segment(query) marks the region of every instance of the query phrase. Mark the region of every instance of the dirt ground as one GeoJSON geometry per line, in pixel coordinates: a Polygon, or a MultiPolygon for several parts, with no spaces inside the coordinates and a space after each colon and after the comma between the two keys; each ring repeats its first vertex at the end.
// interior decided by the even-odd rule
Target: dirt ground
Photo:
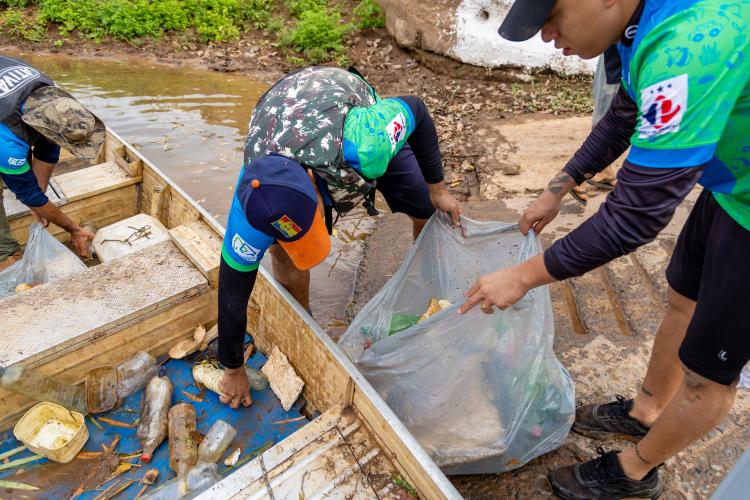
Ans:
{"type": "MultiPolygon", "coordinates": [[[[696,189],[681,206],[671,223],[654,242],[585,276],[551,286],[556,327],[555,352],[576,383],[577,403],[612,401],[617,394],[632,398],[646,369],[653,338],[666,305],[664,272],[677,235],[700,191],[696,189]]],[[[483,158],[481,164],[496,163],[497,169],[480,169],[478,176],[480,195],[464,204],[467,216],[484,220],[516,221],[524,209],[585,138],[591,123],[588,117],[553,118],[536,116],[485,123],[475,132],[487,151],[496,151],[495,158],[483,158]],[[519,174],[504,175],[503,168],[519,174]]],[[[750,443],[749,424],[750,396],[741,389],[733,411],[717,429],[668,462],[663,473],[667,488],[664,498],[707,498],[750,443]]],[[[466,498],[543,498],[552,494],[545,477],[548,471],[559,466],[595,457],[597,445],[609,449],[621,449],[629,444],[618,440],[596,441],[571,433],[566,444],[558,450],[533,461],[519,470],[503,474],[452,477],[454,484],[466,498]]],[[[405,215],[390,214],[380,218],[365,247],[365,256],[360,266],[350,315],[354,315],[396,270],[411,243],[405,215]]],[[[593,196],[585,210],[568,196],[559,215],[541,234],[546,245],[568,232],[597,210],[606,195],[601,190],[590,191],[593,196]]]]}
{"type": "MultiPolygon", "coordinates": [[[[531,78],[516,71],[491,72],[454,63],[423,53],[408,53],[397,47],[383,30],[365,32],[350,42],[350,60],[383,96],[413,94],[423,97],[435,119],[445,160],[446,180],[453,192],[466,203],[466,214],[476,218],[514,221],[578,147],[590,127],[590,77],[563,78],[541,74],[531,78]]],[[[578,402],[609,401],[617,394],[632,396],[645,369],[652,340],[665,306],[664,271],[677,234],[698,192],[694,193],[680,208],[672,223],[653,243],[586,276],[551,286],[556,320],[555,352],[576,381],[578,402]]],[[[136,47],[123,42],[94,43],[83,39],[54,49],[50,40],[39,44],[21,44],[18,49],[66,53],[81,57],[136,56],[170,64],[197,65],[224,72],[244,73],[271,83],[293,67],[282,53],[257,33],[249,33],[236,44],[200,46],[186,38],[171,36],[136,47]]],[[[750,399],[742,392],[731,415],[713,432],[668,463],[663,473],[668,487],[666,498],[707,498],[750,442],[748,432],[750,399]]],[[[545,476],[553,467],[596,456],[595,447],[623,447],[623,442],[594,442],[572,433],[566,445],[514,472],[488,476],[453,477],[454,485],[468,498],[539,498],[551,495],[545,476]]],[[[365,256],[359,270],[350,314],[354,314],[392,275],[412,241],[403,216],[390,214],[379,218],[374,232],[367,242],[365,256]]],[[[543,240],[546,244],[570,230],[596,210],[604,195],[598,191],[585,210],[568,197],[558,218],[544,231],[543,240]]],[[[12,51],[17,42],[1,38],[3,45],[12,51]]]]}

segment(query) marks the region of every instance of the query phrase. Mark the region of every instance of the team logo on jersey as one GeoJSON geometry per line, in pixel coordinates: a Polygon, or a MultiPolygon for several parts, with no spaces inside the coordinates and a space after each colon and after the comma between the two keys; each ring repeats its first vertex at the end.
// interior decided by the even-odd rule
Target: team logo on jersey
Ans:
{"type": "Polygon", "coordinates": [[[232,247],[236,254],[246,261],[255,263],[260,253],[260,249],[254,247],[245,241],[239,234],[235,234],[232,240],[232,247]]]}
{"type": "Polygon", "coordinates": [[[649,138],[669,133],[678,132],[688,104],[688,75],[684,74],[658,83],[645,88],[641,93],[641,111],[640,138],[649,138]]]}
{"type": "Polygon", "coordinates": [[[0,71],[0,98],[5,97],[15,92],[23,87],[31,81],[39,77],[40,73],[36,69],[26,66],[11,66],[0,71]]]}
{"type": "Polygon", "coordinates": [[[10,166],[22,166],[26,164],[27,160],[26,158],[17,158],[9,157],[7,161],[10,166]]]}
{"type": "Polygon", "coordinates": [[[300,233],[302,230],[289,216],[285,215],[278,220],[273,222],[272,225],[287,238],[292,238],[300,233]]]}
{"type": "Polygon", "coordinates": [[[403,113],[398,113],[386,127],[386,131],[391,142],[392,152],[394,152],[400,140],[402,140],[406,132],[406,121],[403,113]]]}

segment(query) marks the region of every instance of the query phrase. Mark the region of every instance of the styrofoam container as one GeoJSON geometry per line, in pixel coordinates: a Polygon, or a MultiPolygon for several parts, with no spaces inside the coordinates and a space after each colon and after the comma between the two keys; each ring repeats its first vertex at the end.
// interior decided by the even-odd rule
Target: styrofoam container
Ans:
{"type": "Polygon", "coordinates": [[[168,231],[157,219],[146,214],[139,214],[102,228],[97,231],[92,244],[100,262],[107,262],[122,256],[130,254],[144,248],[161,243],[170,239],[168,231]],[[138,229],[142,229],[148,227],[149,236],[137,238],[133,235],[138,229]],[[130,244],[123,241],[129,238],[130,244]]]}
{"type": "Polygon", "coordinates": [[[78,453],[88,440],[89,434],[83,415],[77,412],[71,411],[57,404],[42,401],[30,409],[19,421],[14,428],[14,436],[33,452],[56,462],[65,463],[70,462],[78,453]]]}

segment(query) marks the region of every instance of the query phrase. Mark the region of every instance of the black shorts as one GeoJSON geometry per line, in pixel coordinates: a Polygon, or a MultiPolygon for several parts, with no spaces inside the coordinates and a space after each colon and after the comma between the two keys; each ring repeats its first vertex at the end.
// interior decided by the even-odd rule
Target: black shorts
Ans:
{"type": "Polygon", "coordinates": [[[403,213],[413,218],[420,219],[429,219],[435,210],[430,200],[428,188],[413,152],[407,142],[390,162],[383,176],[379,177],[376,182],[377,190],[382,193],[392,213],[403,213]]]}
{"type": "Polygon", "coordinates": [[[723,210],[709,190],[704,190],[692,210],[678,238],[666,275],[670,287],[680,294],[698,303],[679,351],[681,361],[687,368],[708,379],[724,385],[733,384],[750,358],[750,231],[741,226],[723,210]]]}

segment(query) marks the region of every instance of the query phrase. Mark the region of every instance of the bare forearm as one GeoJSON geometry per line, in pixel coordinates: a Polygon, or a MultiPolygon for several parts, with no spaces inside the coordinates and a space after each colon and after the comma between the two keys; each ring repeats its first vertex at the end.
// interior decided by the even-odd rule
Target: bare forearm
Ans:
{"type": "Polygon", "coordinates": [[[55,164],[45,162],[36,158],[32,159],[32,170],[42,191],[42,192],[46,192],[55,164]]]}
{"type": "Polygon", "coordinates": [[[47,202],[46,204],[39,207],[35,207],[31,208],[38,216],[64,229],[70,233],[72,233],[79,229],[79,226],[75,223],[51,202],[47,202]]]}

